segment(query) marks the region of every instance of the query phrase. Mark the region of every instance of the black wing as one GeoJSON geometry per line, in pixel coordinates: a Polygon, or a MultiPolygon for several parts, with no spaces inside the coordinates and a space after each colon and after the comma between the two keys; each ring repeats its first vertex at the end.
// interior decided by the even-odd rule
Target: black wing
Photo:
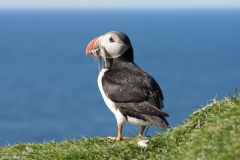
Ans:
{"type": "Polygon", "coordinates": [[[118,106],[126,108],[134,111],[140,113],[157,116],[169,116],[160,109],[164,107],[163,102],[162,102],[164,98],[161,89],[157,83],[149,74],[142,70],[137,66],[133,63],[129,63],[120,68],[106,71],[102,79],[103,89],[108,98],[114,102],[118,104],[118,106]]]}

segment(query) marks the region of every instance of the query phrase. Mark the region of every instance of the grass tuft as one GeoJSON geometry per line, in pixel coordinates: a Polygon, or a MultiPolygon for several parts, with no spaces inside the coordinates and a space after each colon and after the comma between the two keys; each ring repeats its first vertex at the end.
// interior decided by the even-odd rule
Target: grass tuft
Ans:
{"type": "Polygon", "coordinates": [[[204,107],[197,110],[192,114],[189,117],[185,123],[167,131],[159,133],[151,137],[142,137],[142,139],[148,139],[149,141],[147,148],[142,148],[137,145],[138,139],[134,139],[127,141],[123,141],[119,142],[110,140],[104,137],[102,138],[88,138],[68,140],[58,143],[52,141],[39,144],[33,143],[27,143],[4,146],[0,147],[0,159],[62,159],[141,159],[216,159],[223,160],[227,159],[240,160],[240,91],[236,89],[236,95],[227,97],[222,100],[218,101],[215,99],[204,107]]]}

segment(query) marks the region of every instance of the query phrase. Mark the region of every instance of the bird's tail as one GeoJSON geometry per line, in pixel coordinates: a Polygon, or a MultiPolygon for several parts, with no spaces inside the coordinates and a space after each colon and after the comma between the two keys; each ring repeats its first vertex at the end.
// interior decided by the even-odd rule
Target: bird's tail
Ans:
{"type": "Polygon", "coordinates": [[[146,120],[147,121],[152,124],[156,126],[164,129],[168,128],[172,128],[171,127],[167,121],[164,117],[160,117],[154,116],[144,115],[146,120]]]}

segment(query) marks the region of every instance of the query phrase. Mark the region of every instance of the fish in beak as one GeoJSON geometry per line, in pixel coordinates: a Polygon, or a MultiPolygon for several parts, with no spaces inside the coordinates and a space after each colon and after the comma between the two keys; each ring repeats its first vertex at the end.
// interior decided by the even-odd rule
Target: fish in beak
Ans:
{"type": "Polygon", "coordinates": [[[99,71],[101,71],[101,52],[104,52],[104,49],[102,48],[100,43],[101,43],[102,36],[98,37],[92,40],[88,45],[86,49],[86,55],[90,55],[97,61],[98,65],[99,71]]]}

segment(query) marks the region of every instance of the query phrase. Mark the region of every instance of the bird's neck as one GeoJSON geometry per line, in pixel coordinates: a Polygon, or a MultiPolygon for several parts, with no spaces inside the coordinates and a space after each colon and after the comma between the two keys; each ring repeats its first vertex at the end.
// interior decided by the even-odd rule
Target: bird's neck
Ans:
{"type": "Polygon", "coordinates": [[[118,68],[126,63],[134,63],[134,61],[133,50],[131,46],[127,51],[120,56],[116,58],[107,58],[103,61],[105,61],[104,66],[104,68],[112,70],[110,69],[113,69],[118,68]]]}

